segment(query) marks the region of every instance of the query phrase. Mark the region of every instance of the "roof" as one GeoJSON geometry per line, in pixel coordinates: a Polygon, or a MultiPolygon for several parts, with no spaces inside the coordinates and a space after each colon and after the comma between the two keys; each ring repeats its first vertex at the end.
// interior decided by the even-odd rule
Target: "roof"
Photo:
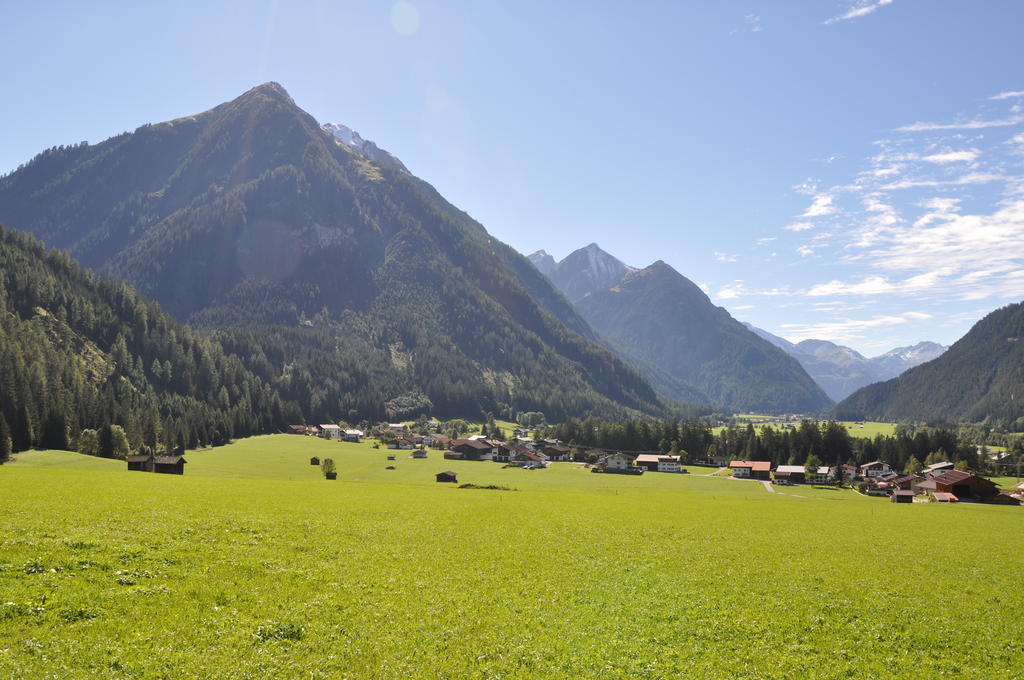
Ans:
{"type": "Polygon", "coordinates": [[[1014,486],[1014,489],[1020,490],[1024,490],[1024,482],[1021,482],[1014,486]]]}
{"type": "Polygon", "coordinates": [[[480,440],[466,439],[455,439],[450,441],[450,446],[453,448],[461,446],[467,446],[479,450],[488,450],[492,448],[492,446],[480,440]]]}
{"type": "Polygon", "coordinates": [[[639,454],[635,460],[639,463],[649,462],[653,463],[664,462],[679,462],[682,458],[679,456],[673,456],[665,454],[639,454]]]}
{"type": "Polygon", "coordinates": [[[452,476],[456,476],[456,473],[453,471],[446,471],[438,473],[437,472],[436,476],[447,475],[452,476]]]}
{"type": "Polygon", "coordinates": [[[356,429],[345,429],[344,434],[348,435],[352,435],[361,436],[364,434],[362,430],[356,429]]]}
{"type": "Polygon", "coordinates": [[[953,468],[954,464],[945,460],[944,462],[937,463],[925,467],[924,470],[928,471],[932,471],[942,469],[953,468]]]}
{"type": "Polygon", "coordinates": [[[935,492],[934,496],[937,501],[952,502],[956,502],[959,500],[954,494],[946,492],[935,492]]]}
{"type": "Polygon", "coordinates": [[[398,428],[404,429],[407,426],[403,423],[390,423],[389,422],[388,427],[393,429],[398,428]]]}
{"type": "Polygon", "coordinates": [[[137,455],[131,455],[126,457],[125,460],[130,463],[141,462],[145,462],[150,460],[152,456],[145,454],[141,454],[137,455]]]}
{"type": "Polygon", "coordinates": [[[175,465],[181,463],[186,463],[183,456],[179,455],[173,455],[169,456],[157,456],[154,460],[156,464],[166,464],[175,465]]]}
{"type": "Polygon", "coordinates": [[[805,472],[805,467],[798,465],[780,465],[774,470],[778,473],[788,474],[801,473],[801,474],[805,472]]]}
{"type": "Polygon", "coordinates": [[[289,429],[294,431],[298,431],[305,432],[306,428],[305,426],[301,425],[288,425],[289,429]]]}
{"type": "Polygon", "coordinates": [[[886,464],[879,460],[875,460],[864,464],[860,466],[860,469],[866,469],[871,467],[880,466],[885,466],[886,464]]]}
{"type": "MultiPolygon", "coordinates": [[[[753,471],[761,471],[766,472],[770,471],[771,467],[770,461],[732,461],[728,464],[730,468],[749,468],[753,471]]],[[[803,471],[802,466],[799,470],[803,471]]]]}
{"type": "Polygon", "coordinates": [[[962,482],[975,476],[967,472],[953,469],[955,470],[948,470],[932,478],[938,484],[950,485],[962,482]]]}
{"type": "Polygon", "coordinates": [[[561,445],[552,445],[545,447],[545,450],[554,450],[554,451],[566,453],[571,451],[571,448],[569,446],[561,445]]]}
{"type": "Polygon", "coordinates": [[[913,491],[909,490],[895,490],[892,495],[901,496],[913,496],[917,494],[913,491]]]}

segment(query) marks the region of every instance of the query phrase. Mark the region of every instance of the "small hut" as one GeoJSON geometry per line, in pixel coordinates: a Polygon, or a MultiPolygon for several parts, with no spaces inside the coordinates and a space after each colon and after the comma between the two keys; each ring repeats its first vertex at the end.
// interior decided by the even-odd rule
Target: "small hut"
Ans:
{"type": "Polygon", "coordinates": [[[182,455],[170,455],[166,456],[159,456],[154,459],[153,471],[157,473],[182,475],[184,471],[184,464],[187,462],[182,455]]]}
{"type": "Polygon", "coordinates": [[[315,466],[319,466],[320,464],[320,459],[317,457],[312,457],[310,460],[310,465],[315,466]]]}
{"type": "Polygon", "coordinates": [[[149,454],[130,455],[126,457],[127,467],[128,471],[142,471],[149,472],[153,471],[153,456],[149,454]]]}
{"type": "Polygon", "coordinates": [[[436,481],[442,483],[457,483],[456,473],[452,471],[446,471],[435,474],[436,481]]]}
{"type": "Polygon", "coordinates": [[[915,495],[915,492],[911,490],[897,489],[891,494],[891,502],[896,503],[912,503],[915,495]]]}

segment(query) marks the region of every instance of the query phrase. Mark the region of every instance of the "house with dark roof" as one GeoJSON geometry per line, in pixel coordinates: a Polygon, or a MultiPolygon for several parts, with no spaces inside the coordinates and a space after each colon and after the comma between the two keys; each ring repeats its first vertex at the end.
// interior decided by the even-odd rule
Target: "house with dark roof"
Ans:
{"type": "Polygon", "coordinates": [[[639,454],[634,461],[638,467],[642,467],[651,472],[663,472],[676,473],[681,472],[681,457],[664,454],[639,454]]]}
{"type": "Polygon", "coordinates": [[[139,471],[152,472],[153,470],[154,460],[152,455],[148,454],[139,454],[137,455],[131,455],[126,457],[127,467],[128,471],[139,471]]]}
{"type": "Polygon", "coordinates": [[[452,471],[446,471],[435,474],[436,482],[445,483],[457,483],[456,473],[452,471]]]}
{"type": "Polygon", "coordinates": [[[549,445],[542,448],[541,451],[550,461],[563,461],[567,460],[568,456],[571,451],[571,447],[560,444],[549,445]]]}
{"type": "Polygon", "coordinates": [[[303,435],[307,435],[307,428],[303,425],[289,425],[287,429],[286,433],[290,434],[303,435]]]}
{"type": "Polygon", "coordinates": [[[491,445],[483,440],[477,439],[467,439],[464,438],[452,440],[449,445],[450,450],[455,453],[461,454],[461,459],[468,460],[489,460],[493,459],[494,449],[491,445]]]}
{"type": "Polygon", "coordinates": [[[896,489],[891,496],[891,502],[898,503],[912,503],[916,494],[911,490],[896,489]]]}
{"type": "Polygon", "coordinates": [[[771,461],[731,461],[728,466],[732,471],[732,476],[738,478],[746,478],[762,480],[766,481],[770,479],[771,469],[771,461]]]}
{"type": "Polygon", "coordinates": [[[163,456],[158,456],[154,458],[153,471],[157,473],[182,475],[184,471],[184,466],[187,462],[182,455],[167,455],[163,456]]]}

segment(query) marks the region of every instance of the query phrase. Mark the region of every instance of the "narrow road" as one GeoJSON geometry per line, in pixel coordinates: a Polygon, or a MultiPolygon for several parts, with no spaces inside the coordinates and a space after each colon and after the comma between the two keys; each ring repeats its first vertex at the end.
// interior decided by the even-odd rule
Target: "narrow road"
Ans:
{"type": "Polygon", "coordinates": [[[770,481],[763,481],[762,479],[761,483],[767,491],[771,493],[775,493],[775,490],[770,481]]]}

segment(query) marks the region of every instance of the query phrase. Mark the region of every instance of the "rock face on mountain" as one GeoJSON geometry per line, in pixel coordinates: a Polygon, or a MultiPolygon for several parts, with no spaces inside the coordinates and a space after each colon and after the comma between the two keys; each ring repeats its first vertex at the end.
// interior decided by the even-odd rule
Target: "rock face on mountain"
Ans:
{"type": "Polygon", "coordinates": [[[628,273],[635,270],[601,249],[595,242],[585,247],[578,249],[556,264],[551,256],[542,250],[528,256],[534,265],[552,281],[572,302],[576,302],[589,293],[607,289],[616,284],[628,273]]]}
{"type": "Polygon", "coordinates": [[[814,413],[829,407],[832,402],[792,357],[748,330],[724,309],[715,306],[701,289],[661,260],[646,268],[627,273],[621,281],[609,289],[592,292],[576,302],[577,308],[587,321],[628,358],[660,388],[677,398],[690,401],[698,393],[706,402],[735,409],[766,412],[814,413]],[[688,387],[681,393],[674,393],[660,376],[667,376],[688,387]]]}
{"type": "Polygon", "coordinates": [[[217,332],[219,339],[252,362],[262,376],[302,403],[309,419],[396,417],[427,412],[450,416],[539,410],[555,419],[589,413],[660,412],[659,400],[646,380],[595,341],[593,331],[535,267],[405,169],[398,159],[337,124],[326,131],[276,83],[268,83],[203,113],[140,128],[99,143],[51,149],[0,180],[0,223],[31,232],[97,271],[130,283],[180,319],[217,332]]]}
{"type": "Polygon", "coordinates": [[[827,341],[809,339],[795,344],[745,322],[748,329],[779,347],[798,360],[811,377],[819,384],[832,399],[840,401],[862,387],[898,376],[908,369],[931,360],[942,354],[948,348],[937,343],[925,341],[910,347],[897,348],[876,357],[868,358],[853,349],[827,341]]]}
{"type": "Polygon", "coordinates": [[[938,358],[908,370],[896,378],[860,389],[837,405],[834,412],[840,418],[894,420],[988,422],[994,424],[1024,424],[1024,303],[1017,303],[996,310],[981,320],[964,336],[938,358]]]}

